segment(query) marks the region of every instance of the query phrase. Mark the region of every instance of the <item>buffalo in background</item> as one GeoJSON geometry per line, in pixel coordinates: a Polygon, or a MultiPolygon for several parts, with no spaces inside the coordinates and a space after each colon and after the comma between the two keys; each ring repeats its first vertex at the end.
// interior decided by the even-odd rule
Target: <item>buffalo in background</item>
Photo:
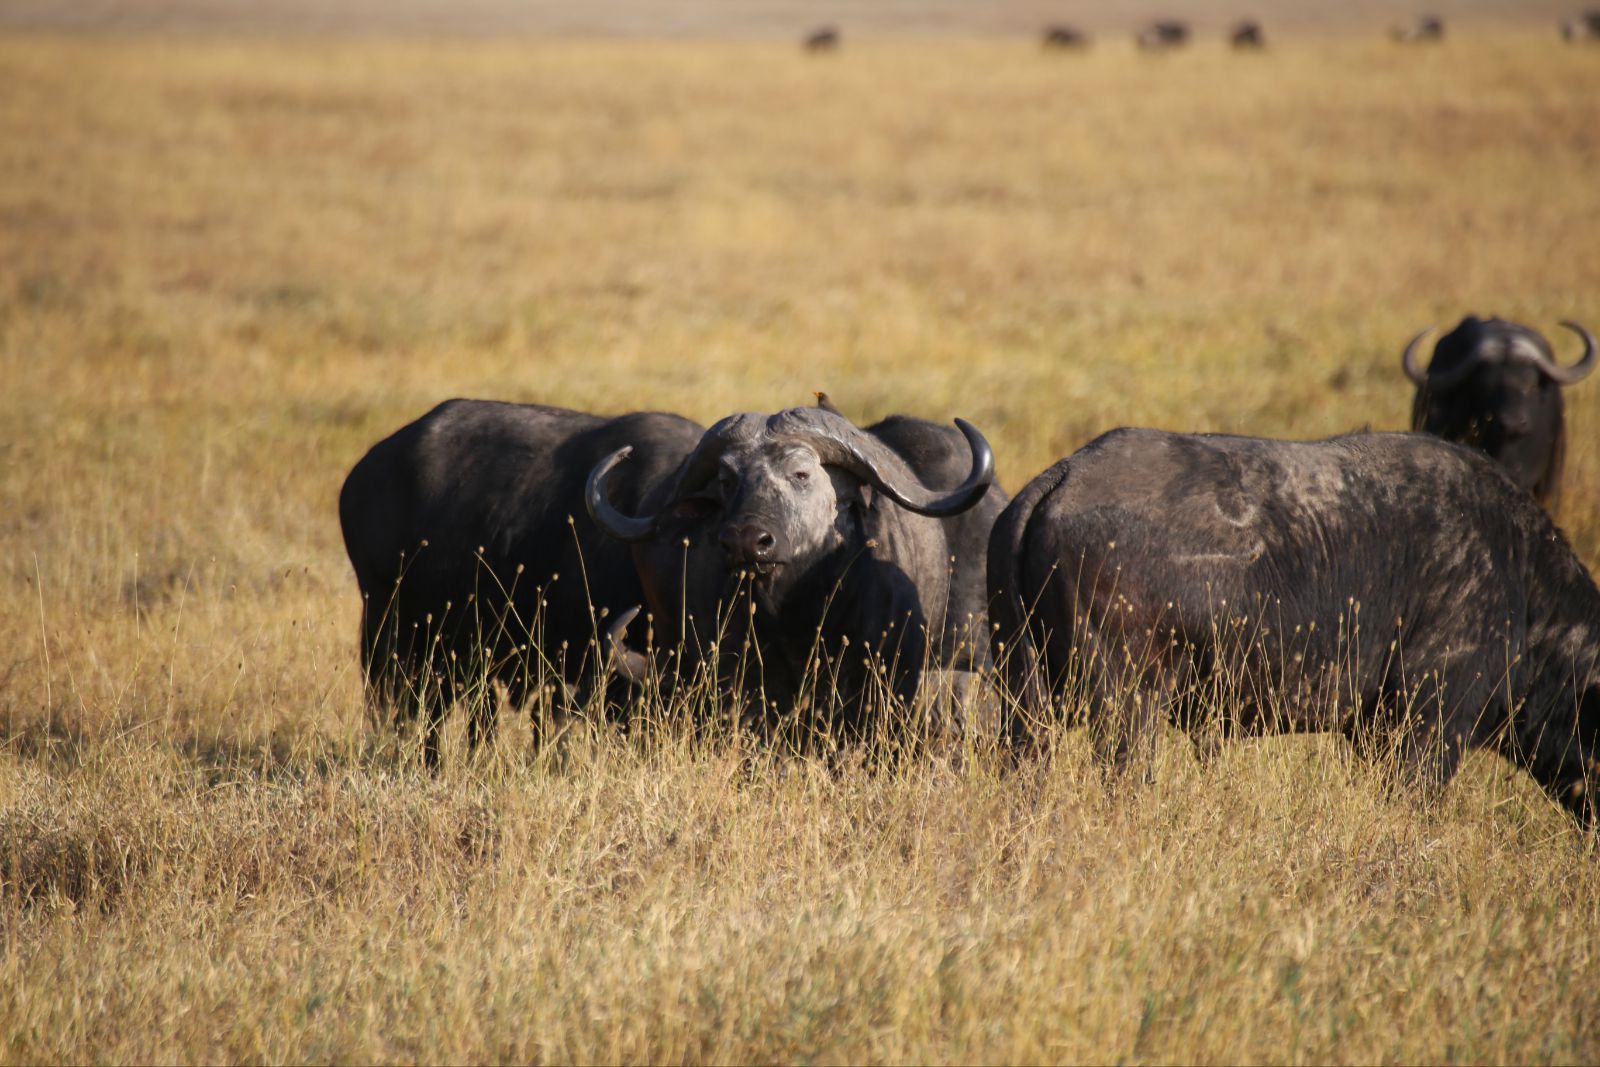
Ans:
{"type": "Polygon", "coordinates": [[[824,26],[816,29],[810,33],[803,39],[802,46],[804,50],[810,53],[825,53],[835,51],[839,48],[842,42],[842,35],[836,27],[830,26],[824,26]]]}
{"type": "Polygon", "coordinates": [[[1160,723],[1170,717],[1194,736],[1203,753],[1230,735],[1322,731],[1342,733],[1364,748],[1391,741],[1415,777],[1440,784],[1452,777],[1466,748],[1487,746],[1528,770],[1545,790],[1588,823],[1594,820],[1600,756],[1600,590],[1542,508],[1480,453],[1424,434],[1363,434],[1307,443],[1123,428],[1104,435],[1040,475],[1016,496],[994,527],[988,560],[997,657],[1012,704],[1008,734],[1022,746],[1058,703],[1082,695],[1098,754],[1122,767],[1134,756],[1146,766],[1160,723]]]}
{"type": "Polygon", "coordinates": [[[1048,50],[1084,49],[1091,43],[1088,35],[1074,27],[1057,24],[1046,27],[1041,38],[1041,45],[1048,50]]]}
{"type": "Polygon", "coordinates": [[[1600,9],[1590,9],[1563,21],[1560,28],[1563,39],[1569,42],[1600,41],[1600,9]]]}
{"type": "Polygon", "coordinates": [[[458,399],[447,401],[377,444],[351,470],[340,493],[339,508],[344,541],[362,594],[361,655],[369,706],[392,709],[399,726],[420,712],[425,721],[424,758],[430,768],[439,762],[439,727],[452,705],[468,695],[477,697],[467,730],[473,746],[493,728],[494,706],[485,684],[502,682],[518,705],[542,684],[556,687],[558,706],[568,710],[587,701],[605,673],[600,640],[605,617],[639,602],[643,592],[626,549],[596,529],[583,506],[585,480],[593,465],[627,443],[635,457],[611,488],[621,506],[634,507],[698,444],[703,427],[671,413],[637,413],[608,418],[549,406],[458,399]]]}
{"type": "Polygon", "coordinates": [[[1174,20],[1159,20],[1149,24],[1136,34],[1136,44],[1141,50],[1157,51],[1175,48],[1185,44],[1189,41],[1191,33],[1189,25],[1185,22],[1174,20]]]}
{"type": "Polygon", "coordinates": [[[1264,32],[1259,22],[1252,20],[1245,20],[1236,24],[1231,31],[1229,37],[1230,44],[1233,48],[1243,50],[1260,49],[1265,47],[1265,39],[1264,32]]]}
{"type": "Polygon", "coordinates": [[[970,670],[986,660],[983,560],[988,530],[1006,499],[994,483],[992,451],[977,429],[958,419],[959,432],[918,419],[893,417],[862,430],[824,403],[822,407],[730,416],[710,427],[670,480],[637,507],[626,510],[610,494],[613,472],[625,469],[631,452],[623,448],[594,467],[587,499],[596,526],[633,549],[654,631],[644,654],[625,643],[629,614],[615,625],[619,670],[633,679],[712,677],[740,719],[768,735],[809,702],[822,716],[800,725],[834,733],[836,740],[867,737],[885,697],[909,706],[926,665],[970,670]]]}
{"type": "Polygon", "coordinates": [[[1422,15],[1409,22],[1396,26],[1391,32],[1392,39],[1399,43],[1409,44],[1442,42],[1445,34],[1445,27],[1443,19],[1435,15],[1422,15]]]}
{"type": "Polygon", "coordinates": [[[1424,330],[1409,342],[1402,353],[1402,369],[1417,387],[1412,416],[1412,428],[1480,449],[1501,464],[1515,482],[1553,510],[1557,502],[1566,443],[1562,388],[1582,380],[1595,369],[1597,355],[1595,339],[1581,324],[1561,323],[1584,339],[1585,353],[1574,365],[1559,366],[1549,342],[1536,331],[1513,322],[1469,316],[1438,341],[1426,370],[1420,365],[1419,348],[1432,329],[1424,330]]]}

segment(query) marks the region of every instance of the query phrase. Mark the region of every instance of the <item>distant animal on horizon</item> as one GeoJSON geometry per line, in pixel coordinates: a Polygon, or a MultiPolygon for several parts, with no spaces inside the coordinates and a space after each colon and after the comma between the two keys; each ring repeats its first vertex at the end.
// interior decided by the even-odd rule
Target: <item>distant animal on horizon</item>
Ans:
{"type": "Polygon", "coordinates": [[[1443,19],[1435,15],[1422,15],[1406,23],[1395,26],[1391,32],[1391,36],[1397,43],[1421,43],[1440,42],[1444,39],[1445,29],[1443,19]]]}
{"type": "Polygon", "coordinates": [[[836,27],[830,26],[824,26],[816,29],[807,35],[803,40],[803,47],[805,51],[813,53],[823,53],[837,50],[842,42],[842,35],[836,27]]]}
{"type": "Polygon", "coordinates": [[[1584,354],[1570,366],[1559,365],[1549,342],[1539,333],[1525,326],[1497,318],[1483,319],[1469,315],[1439,340],[1425,369],[1420,361],[1421,346],[1433,328],[1422,331],[1405,346],[1400,360],[1405,374],[1417,388],[1412,410],[1412,429],[1429,433],[1481,450],[1501,465],[1513,481],[1553,511],[1557,503],[1566,447],[1563,388],[1576,384],[1593,372],[1599,357],[1594,336],[1581,324],[1562,322],[1584,341],[1584,354]]]}
{"type": "Polygon", "coordinates": [[[1091,42],[1087,34],[1074,27],[1058,24],[1046,27],[1041,39],[1042,46],[1046,49],[1080,49],[1088,47],[1091,42]]]}
{"type": "Polygon", "coordinates": [[[1600,41],[1600,9],[1589,9],[1581,13],[1565,20],[1561,24],[1560,29],[1563,39],[1569,42],[1592,41],[1600,41]]]}
{"type": "Polygon", "coordinates": [[[1176,48],[1187,43],[1191,34],[1190,26],[1185,22],[1174,20],[1159,20],[1149,24],[1136,34],[1136,44],[1141,50],[1154,51],[1176,48]]]}
{"type": "Polygon", "coordinates": [[[1229,38],[1231,46],[1236,49],[1259,49],[1265,47],[1265,39],[1263,30],[1260,23],[1253,20],[1245,20],[1236,24],[1232,30],[1229,38]]]}
{"type": "Polygon", "coordinates": [[[438,766],[440,728],[451,707],[466,697],[477,696],[468,725],[469,745],[492,738],[494,708],[484,683],[505,684],[513,703],[520,706],[540,684],[556,689],[555,708],[566,712],[585,704],[598,686],[628,688],[610,678],[600,637],[610,617],[638,602],[644,594],[626,548],[596,529],[583,504],[589,469],[626,443],[635,457],[612,487],[620,507],[635,507],[698,444],[704,428],[675,414],[648,412],[606,417],[549,406],[460,399],[447,401],[373,446],[349,473],[338,498],[342,533],[362,597],[361,660],[368,705],[403,727],[421,713],[426,766],[438,766]]]}
{"type": "Polygon", "coordinates": [[[1109,432],[1042,473],[1013,499],[993,528],[988,559],[995,660],[1008,698],[1008,740],[1025,752],[1060,708],[1083,708],[1097,755],[1118,768],[1149,767],[1160,726],[1169,719],[1192,735],[1202,759],[1232,736],[1306,732],[1342,733],[1368,755],[1391,753],[1406,776],[1425,785],[1448,782],[1469,748],[1490,748],[1522,768],[1587,826],[1595,823],[1600,781],[1600,589],[1542,508],[1482,453],[1424,434],[1360,434],[1307,442],[1119,428],[1109,432]]]}

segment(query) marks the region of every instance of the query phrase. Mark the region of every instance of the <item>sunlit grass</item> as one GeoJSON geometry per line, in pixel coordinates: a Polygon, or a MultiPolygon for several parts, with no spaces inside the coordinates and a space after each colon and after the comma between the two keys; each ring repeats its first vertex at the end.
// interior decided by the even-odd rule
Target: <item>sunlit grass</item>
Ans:
{"type": "MultiPolygon", "coordinates": [[[[1436,802],[1413,797],[1327,739],[1233,745],[1203,770],[1172,737],[1148,790],[1107,790],[1074,732],[1049,764],[1009,773],[980,745],[879,767],[776,759],[670,728],[627,739],[580,729],[536,754],[523,717],[504,714],[495,750],[466,761],[455,716],[445,773],[431,781],[366,721],[356,667],[358,596],[339,539],[334,499],[343,476],[371,442],[450,395],[534,400],[608,412],[657,407],[699,419],[805,403],[821,388],[860,422],[893,411],[971,419],[991,438],[1010,489],[1103,430],[1123,423],[1307,437],[1404,425],[1411,401],[1397,353],[1422,325],[1495,312],[1547,330],[1566,316],[1600,327],[1599,55],[1532,32],[1462,37],[1437,50],[1397,50],[1381,39],[1299,39],[1246,59],[1211,44],[1151,61],[1125,46],[1050,57],[1029,43],[856,43],[822,64],[772,44],[476,44],[0,41],[0,575],[10,608],[0,626],[0,1058],[67,1060],[1592,1060],[1600,1055],[1600,911],[1594,845],[1518,771],[1480,754],[1436,802]]],[[[1562,522],[1585,560],[1600,559],[1600,385],[1576,386],[1562,522]]]]}

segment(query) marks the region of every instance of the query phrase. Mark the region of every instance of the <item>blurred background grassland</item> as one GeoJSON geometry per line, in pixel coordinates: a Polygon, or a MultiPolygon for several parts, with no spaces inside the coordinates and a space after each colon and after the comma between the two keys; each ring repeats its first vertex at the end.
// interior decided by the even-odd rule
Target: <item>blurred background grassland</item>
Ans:
{"type": "MultiPolygon", "coordinates": [[[[821,389],[860,422],[894,411],[972,419],[993,441],[1007,488],[1118,424],[1303,437],[1406,426],[1411,396],[1397,353],[1415,331],[1478,311],[1529,322],[1574,356],[1560,317],[1600,326],[1600,48],[1563,47],[1549,27],[1468,30],[1436,48],[1401,49],[1371,32],[1291,36],[1261,55],[1231,55],[1216,38],[1155,58],[1112,40],[1079,57],[1042,54],[1030,40],[848,40],[839,55],[807,58],[788,42],[0,38],[0,577],[9,607],[0,623],[0,1060],[51,1059],[1592,1060],[1600,1056],[1600,887],[1593,846],[1509,766],[1481,755],[1437,805],[1394,794],[1338,745],[1301,739],[1240,746],[1205,773],[1170,743],[1156,787],[1107,798],[1076,747],[1031,776],[931,761],[879,772],[742,764],[736,754],[588,738],[536,759],[512,722],[493,756],[429,782],[368,746],[355,660],[358,599],[339,536],[334,501],[343,475],[371,442],[451,395],[543,402],[606,412],[667,409],[699,419],[806,403],[821,389]]],[[[1600,384],[1571,389],[1563,526],[1587,563],[1600,561],[1600,384]]]]}

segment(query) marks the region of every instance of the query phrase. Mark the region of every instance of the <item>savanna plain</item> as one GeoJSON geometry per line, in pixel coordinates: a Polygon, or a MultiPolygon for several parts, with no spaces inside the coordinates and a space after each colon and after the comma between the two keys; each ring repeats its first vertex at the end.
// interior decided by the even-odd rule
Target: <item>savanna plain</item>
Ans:
{"type": "MultiPolygon", "coordinates": [[[[777,758],[675,729],[576,728],[536,751],[524,712],[503,708],[496,746],[469,758],[456,721],[437,777],[363,709],[357,659],[358,599],[334,504],[343,475],[374,440],[452,395],[546,402],[605,412],[665,408],[700,419],[807,403],[821,389],[860,422],[894,411],[974,421],[993,441],[1008,490],[1109,427],[1130,424],[1301,437],[1406,426],[1410,398],[1397,353],[1414,331],[1476,311],[1519,319],[1573,344],[1556,319],[1600,323],[1600,49],[1563,46],[1550,31],[1480,28],[1431,49],[1402,50],[1373,34],[1286,38],[1262,55],[1232,55],[1215,41],[1154,58],[1112,41],[1082,56],[1044,55],[1029,41],[852,41],[836,56],[804,57],[790,42],[464,42],[0,38],[0,904],[0,1061],[1594,1061],[1600,1058],[1600,861],[1595,842],[1508,763],[1480,753],[1441,795],[1419,797],[1329,739],[1239,742],[1203,769],[1177,734],[1165,741],[1153,785],[1109,790],[1071,730],[1050,761],[1010,770],[977,731],[951,749],[886,764],[777,758]]],[[[1600,384],[1574,387],[1563,527],[1586,562],[1600,562],[1600,384]]]]}

